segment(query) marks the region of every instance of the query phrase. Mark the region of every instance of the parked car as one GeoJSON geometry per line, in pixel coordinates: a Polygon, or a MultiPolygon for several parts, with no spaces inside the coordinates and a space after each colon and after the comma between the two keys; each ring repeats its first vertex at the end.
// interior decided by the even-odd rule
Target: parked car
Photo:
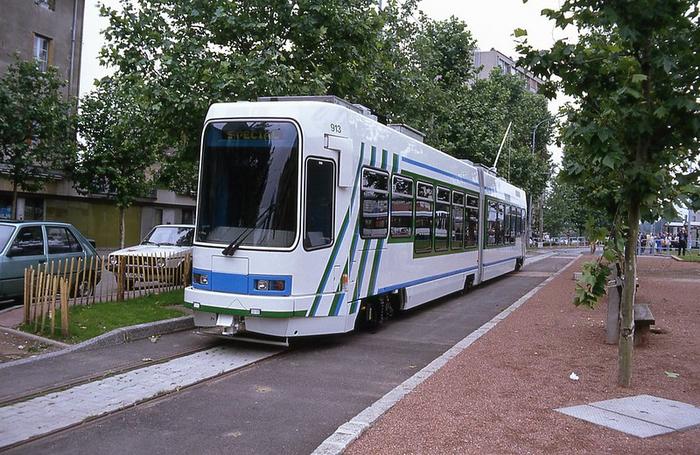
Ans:
{"type": "Polygon", "coordinates": [[[175,277],[172,271],[181,265],[187,256],[191,254],[194,235],[194,225],[156,225],[148,234],[139,245],[125,248],[114,252],[109,255],[109,269],[115,271],[118,266],[120,258],[124,258],[125,266],[125,288],[128,290],[132,289],[136,281],[145,281],[165,277],[175,277]],[[139,262],[137,257],[151,257],[146,262],[139,262]]]}
{"type": "MultiPolygon", "coordinates": [[[[35,267],[48,262],[82,258],[88,261],[93,257],[98,258],[93,242],[85,238],[73,225],[66,223],[43,221],[11,221],[1,220],[0,225],[0,300],[17,299],[23,297],[24,287],[24,269],[31,266],[35,267]]],[[[84,283],[78,283],[77,290],[78,294],[87,295],[91,291],[90,284],[87,279],[84,283]]],[[[76,267],[75,274],[81,271],[76,267]]]]}

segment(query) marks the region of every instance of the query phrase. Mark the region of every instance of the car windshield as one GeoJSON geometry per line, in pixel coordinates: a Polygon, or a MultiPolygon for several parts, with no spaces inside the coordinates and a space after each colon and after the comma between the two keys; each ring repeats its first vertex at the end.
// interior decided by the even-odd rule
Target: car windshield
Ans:
{"type": "Polygon", "coordinates": [[[207,126],[204,135],[199,192],[197,227],[197,241],[226,245],[239,238],[241,245],[264,247],[288,247],[293,245],[297,234],[297,201],[299,140],[297,130],[291,122],[253,121],[211,123],[207,126]]]}
{"type": "Polygon", "coordinates": [[[0,225],[0,251],[2,251],[6,245],[14,230],[14,226],[0,225]]]}
{"type": "Polygon", "coordinates": [[[193,234],[194,229],[190,227],[158,226],[151,231],[142,242],[143,245],[163,245],[186,246],[192,246],[193,234]]]}

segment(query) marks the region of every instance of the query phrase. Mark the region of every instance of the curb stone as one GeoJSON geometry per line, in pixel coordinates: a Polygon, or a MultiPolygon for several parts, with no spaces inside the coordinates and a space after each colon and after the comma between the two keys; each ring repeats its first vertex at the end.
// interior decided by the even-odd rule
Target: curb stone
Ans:
{"type": "Polygon", "coordinates": [[[68,347],[60,350],[28,358],[13,361],[0,364],[0,370],[6,368],[35,362],[60,356],[66,354],[91,350],[109,346],[114,346],[149,337],[153,335],[165,334],[194,328],[194,317],[190,315],[176,318],[135,325],[126,327],[118,328],[96,337],[68,347]]]}
{"type": "Polygon", "coordinates": [[[45,344],[55,346],[61,348],[67,348],[72,345],[65,343],[44,337],[38,335],[25,332],[15,329],[8,327],[0,327],[0,331],[1,330],[8,332],[14,335],[28,339],[45,344]]]}

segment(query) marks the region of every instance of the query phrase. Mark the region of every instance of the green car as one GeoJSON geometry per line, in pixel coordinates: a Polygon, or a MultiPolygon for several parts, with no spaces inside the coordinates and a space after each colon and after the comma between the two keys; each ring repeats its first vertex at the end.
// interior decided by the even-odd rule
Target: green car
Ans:
{"type": "MultiPolygon", "coordinates": [[[[0,301],[22,298],[24,289],[24,269],[30,266],[36,267],[43,263],[74,258],[81,258],[89,260],[93,256],[97,256],[94,245],[88,240],[71,224],[45,221],[0,221],[0,301]]],[[[79,293],[85,293],[91,290],[80,288],[79,293]]]]}

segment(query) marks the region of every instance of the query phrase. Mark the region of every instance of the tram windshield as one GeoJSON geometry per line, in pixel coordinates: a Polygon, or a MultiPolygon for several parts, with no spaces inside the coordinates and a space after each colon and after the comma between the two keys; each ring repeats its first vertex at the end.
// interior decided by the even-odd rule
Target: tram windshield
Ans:
{"type": "Polygon", "coordinates": [[[297,234],[297,201],[299,141],[296,127],[290,122],[254,121],[212,122],[205,128],[198,199],[197,241],[226,245],[238,239],[242,246],[269,247],[289,247],[293,245],[297,234]]]}

